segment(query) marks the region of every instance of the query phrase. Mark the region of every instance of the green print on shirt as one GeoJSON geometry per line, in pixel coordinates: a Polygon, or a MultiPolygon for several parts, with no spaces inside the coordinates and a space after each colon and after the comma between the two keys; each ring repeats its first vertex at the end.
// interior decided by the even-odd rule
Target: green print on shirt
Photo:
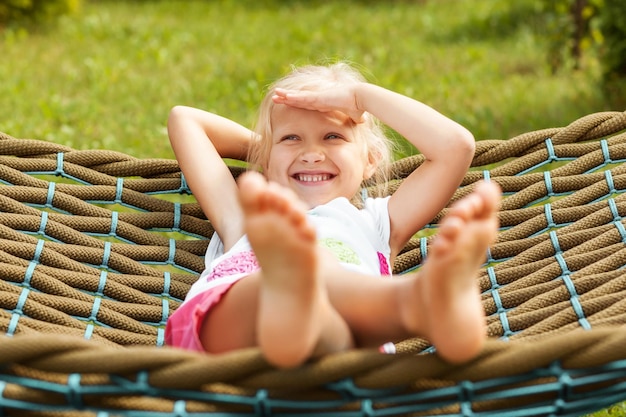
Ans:
{"type": "Polygon", "coordinates": [[[347,245],[343,242],[337,239],[331,238],[319,239],[319,244],[324,247],[328,248],[338,259],[341,262],[352,264],[360,265],[361,261],[354,250],[347,245]]]}

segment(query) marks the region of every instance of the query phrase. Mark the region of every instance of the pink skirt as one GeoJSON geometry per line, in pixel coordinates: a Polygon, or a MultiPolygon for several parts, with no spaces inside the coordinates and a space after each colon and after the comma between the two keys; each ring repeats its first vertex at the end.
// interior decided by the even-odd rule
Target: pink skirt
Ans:
{"type": "Polygon", "coordinates": [[[167,345],[200,352],[206,352],[199,338],[200,329],[210,309],[217,304],[236,281],[222,284],[200,293],[191,299],[185,301],[183,305],[177,309],[167,321],[165,332],[165,341],[167,345]]]}

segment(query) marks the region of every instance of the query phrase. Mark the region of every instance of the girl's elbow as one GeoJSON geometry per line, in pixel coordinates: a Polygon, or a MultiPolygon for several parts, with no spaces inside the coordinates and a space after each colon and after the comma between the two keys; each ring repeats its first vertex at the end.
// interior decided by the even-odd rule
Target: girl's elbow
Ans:
{"type": "Polygon", "coordinates": [[[188,112],[188,107],[180,105],[176,105],[170,110],[168,118],[168,123],[174,122],[180,119],[185,118],[188,112]]]}
{"type": "Polygon", "coordinates": [[[473,135],[467,129],[461,129],[455,136],[454,154],[457,162],[455,165],[459,166],[463,166],[469,169],[474,158],[476,147],[476,143],[473,135]]]}
{"type": "Polygon", "coordinates": [[[189,107],[181,105],[176,105],[170,110],[167,121],[167,127],[169,132],[176,131],[192,126],[202,126],[199,118],[196,113],[196,109],[189,107]]]}
{"type": "Polygon", "coordinates": [[[457,150],[459,155],[463,155],[464,157],[472,159],[475,153],[476,147],[476,142],[474,137],[471,132],[466,129],[462,128],[456,135],[455,141],[457,150]]]}
{"type": "Polygon", "coordinates": [[[172,144],[183,141],[187,137],[186,133],[190,124],[191,119],[189,115],[189,108],[183,106],[177,105],[170,110],[167,121],[167,130],[169,139],[172,144]]]}

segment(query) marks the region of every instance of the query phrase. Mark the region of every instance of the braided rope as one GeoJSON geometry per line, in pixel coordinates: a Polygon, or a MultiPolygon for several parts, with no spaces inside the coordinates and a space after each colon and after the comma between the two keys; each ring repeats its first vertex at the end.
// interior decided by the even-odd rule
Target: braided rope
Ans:
{"type": "MultiPolygon", "coordinates": [[[[528,415],[577,413],[626,399],[626,277],[622,272],[626,262],[626,132],[626,112],[602,112],[584,117],[565,127],[530,132],[507,140],[479,141],[471,169],[451,201],[467,196],[476,182],[485,178],[498,183],[506,195],[499,213],[502,229],[479,276],[490,339],[482,354],[471,363],[459,366],[447,364],[434,355],[415,355],[430,348],[428,341],[416,338],[396,344],[397,355],[383,355],[371,350],[354,350],[326,356],[293,371],[271,369],[255,348],[217,356],[203,355],[162,347],[164,322],[180,302],[204,265],[202,258],[213,230],[190,193],[175,161],[137,158],[111,151],[80,151],[46,141],[16,139],[0,132],[0,190],[0,328],[7,335],[0,337],[0,407],[43,415],[148,414],[182,415],[205,413],[273,415],[281,410],[349,415],[403,415],[407,413],[477,415],[527,409],[528,415]]],[[[432,232],[448,209],[443,210],[426,230],[408,243],[395,265],[396,273],[417,269],[427,254],[432,232]]],[[[424,161],[420,155],[399,160],[393,166],[388,193],[424,161]]],[[[232,168],[233,175],[239,175],[241,168],[232,168]]]]}

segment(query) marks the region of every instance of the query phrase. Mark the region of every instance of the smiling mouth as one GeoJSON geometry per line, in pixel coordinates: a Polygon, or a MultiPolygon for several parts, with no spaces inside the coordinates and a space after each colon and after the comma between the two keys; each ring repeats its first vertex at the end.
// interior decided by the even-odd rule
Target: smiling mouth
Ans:
{"type": "Polygon", "coordinates": [[[312,183],[316,182],[327,181],[335,177],[334,176],[334,175],[326,173],[327,174],[303,174],[299,173],[301,174],[296,174],[292,177],[295,179],[302,182],[308,182],[312,183]]]}

